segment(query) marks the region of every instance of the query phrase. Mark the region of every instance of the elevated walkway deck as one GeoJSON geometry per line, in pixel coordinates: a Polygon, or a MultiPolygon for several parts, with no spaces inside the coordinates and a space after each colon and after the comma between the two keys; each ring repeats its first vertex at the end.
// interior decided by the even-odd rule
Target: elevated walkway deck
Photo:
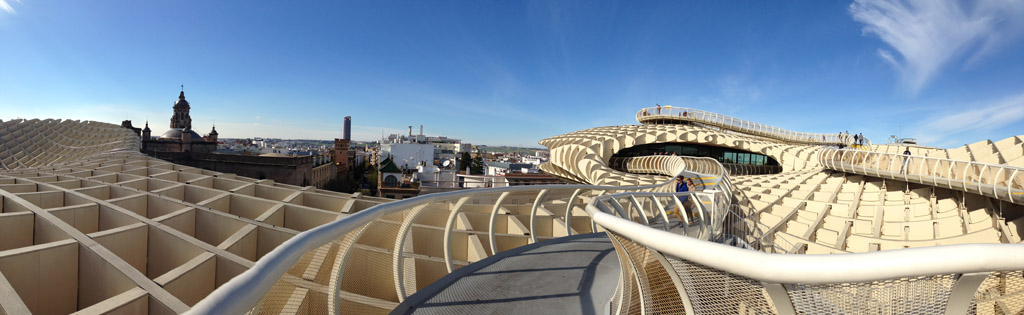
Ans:
{"type": "MultiPolygon", "coordinates": [[[[636,113],[636,120],[642,124],[673,123],[693,122],[717,127],[738,132],[794,143],[820,145],[851,145],[855,143],[852,135],[844,134],[833,134],[811,133],[791,131],[777,127],[740,119],[716,113],[690,108],[675,107],[668,105],[655,107],[643,108],[636,113]]],[[[864,138],[864,145],[870,145],[870,141],[864,138]]]]}
{"type": "Polygon", "coordinates": [[[1003,164],[990,164],[960,160],[854,150],[823,149],[818,152],[819,162],[826,168],[843,172],[892,179],[961,191],[980,195],[1014,203],[1024,205],[1024,168],[1003,164]]]}
{"type": "Polygon", "coordinates": [[[413,294],[393,310],[393,314],[608,314],[610,301],[620,278],[619,263],[612,244],[604,233],[594,233],[559,238],[536,243],[505,251],[457,270],[413,294]]]}

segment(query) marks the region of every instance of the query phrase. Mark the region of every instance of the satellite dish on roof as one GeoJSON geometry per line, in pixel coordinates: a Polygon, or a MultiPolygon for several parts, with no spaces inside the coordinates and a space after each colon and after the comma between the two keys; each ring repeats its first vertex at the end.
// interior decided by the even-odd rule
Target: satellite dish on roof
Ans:
{"type": "Polygon", "coordinates": [[[445,160],[442,164],[443,167],[448,167],[452,164],[451,160],[445,160]]]}

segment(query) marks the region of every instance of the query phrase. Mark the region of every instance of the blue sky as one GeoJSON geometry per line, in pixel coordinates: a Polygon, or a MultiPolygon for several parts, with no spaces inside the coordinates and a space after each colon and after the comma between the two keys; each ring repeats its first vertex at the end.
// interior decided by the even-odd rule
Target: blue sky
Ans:
{"type": "Polygon", "coordinates": [[[555,1],[279,2],[179,1],[68,1],[0,0],[0,118],[72,118],[118,123],[127,118],[140,125],[148,118],[156,134],[166,130],[181,83],[191,104],[194,129],[205,134],[215,122],[222,137],[269,137],[329,139],[340,136],[343,116],[353,116],[354,140],[367,140],[422,124],[427,134],[460,138],[475,144],[536,146],[539,139],[592,127],[635,123],[636,110],[656,103],[698,108],[806,132],[862,132],[877,143],[897,132],[943,148],[1024,133],[1024,2],[984,0],[963,3],[940,1],[755,1],[659,2],[555,1]]]}

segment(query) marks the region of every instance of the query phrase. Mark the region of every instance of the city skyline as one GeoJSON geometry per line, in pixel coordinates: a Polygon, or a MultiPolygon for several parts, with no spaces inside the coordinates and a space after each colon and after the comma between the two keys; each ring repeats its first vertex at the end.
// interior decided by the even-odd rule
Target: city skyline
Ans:
{"type": "Polygon", "coordinates": [[[770,121],[782,128],[810,132],[861,132],[879,144],[891,133],[919,139],[922,144],[947,148],[986,139],[997,140],[1020,134],[1024,112],[1024,42],[1024,4],[1010,1],[953,2],[849,1],[824,3],[644,3],[626,6],[603,2],[451,3],[319,3],[306,5],[207,3],[52,3],[26,0],[0,3],[0,119],[29,118],[87,119],[113,123],[130,118],[140,128],[148,118],[155,135],[167,130],[172,106],[181,83],[192,106],[193,129],[205,135],[215,122],[222,138],[330,139],[340,137],[343,116],[353,116],[353,140],[369,141],[391,133],[404,134],[406,126],[424,125],[426,134],[457,138],[476,144],[535,147],[540,139],[594,126],[636,124],[631,115],[642,107],[669,104],[718,112],[753,121],[770,121]],[[814,117],[792,117],[784,113],[813,110],[814,117]],[[891,113],[866,119],[862,111],[891,113]]]}

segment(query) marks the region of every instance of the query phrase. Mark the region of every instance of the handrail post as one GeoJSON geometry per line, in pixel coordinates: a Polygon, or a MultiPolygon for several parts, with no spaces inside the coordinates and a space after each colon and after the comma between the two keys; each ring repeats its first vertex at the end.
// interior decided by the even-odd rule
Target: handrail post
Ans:
{"type": "Polygon", "coordinates": [[[945,315],[960,315],[967,314],[977,291],[980,286],[989,275],[989,272],[979,272],[977,273],[966,273],[958,275],[956,281],[951,289],[950,295],[947,301],[945,315]]]}
{"type": "MultiPolygon", "coordinates": [[[[1005,171],[1005,167],[999,167],[999,169],[996,174],[994,178],[992,180],[993,182],[992,187],[993,195],[998,199],[996,200],[1001,200],[1001,199],[996,188],[998,186],[997,183],[1000,179],[1000,175],[1005,171]]],[[[1009,189],[1009,182],[1007,182],[1006,184],[1008,191],[1009,189]]]]}
{"type": "Polygon", "coordinates": [[[496,233],[495,231],[497,218],[497,214],[500,209],[502,204],[507,196],[510,195],[510,191],[506,191],[501,193],[494,206],[490,215],[488,234],[490,244],[491,251],[491,255],[496,255],[498,252],[498,248],[496,242],[496,233]]]}
{"type": "Polygon", "coordinates": [[[536,232],[536,217],[538,209],[543,202],[545,197],[549,191],[548,189],[542,189],[537,195],[535,200],[531,209],[530,218],[530,243],[537,243],[536,232]]]}
{"type": "Polygon", "coordinates": [[[1009,180],[1007,186],[1007,193],[1010,201],[1013,202],[1013,186],[1015,178],[1019,171],[1019,169],[1015,169],[1011,175],[1010,174],[1009,180]]]}
{"type": "Polygon", "coordinates": [[[984,177],[988,168],[988,164],[984,164],[982,167],[980,174],[978,175],[977,186],[979,194],[983,195],[982,190],[982,180],[984,177]]]}
{"type": "Polygon", "coordinates": [[[689,226],[688,222],[690,221],[689,214],[682,203],[679,199],[679,194],[672,196],[673,201],[676,205],[680,214],[686,222],[680,222],[680,224],[683,228],[685,234],[689,235],[689,226]]]}
{"type": "Polygon", "coordinates": [[[926,157],[920,157],[921,161],[918,168],[918,182],[923,183],[924,183],[924,169],[927,163],[928,158],[926,157]]]}
{"type": "Polygon", "coordinates": [[[668,232],[669,228],[670,222],[664,207],[658,199],[654,196],[649,196],[652,200],[654,205],[658,210],[662,217],[665,223],[663,226],[663,229],[668,232]]]}
{"type": "Polygon", "coordinates": [[[632,221],[632,219],[629,214],[613,196],[612,198],[608,198],[608,202],[612,207],[619,215],[621,217],[628,220],[632,221]]]}
{"type": "Polygon", "coordinates": [[[571,223],[572,213],[575,203],[576,199],[581,195],[582,189],[576,189],[572,194],[568,200],[564,218],[566,227],[566,236],[572,236],[572,227],[571,223]]]}
{"type": "Polygon", "coordinates": [[[952,181],[951,183],[953,172],[954,166],[956,165],[956,161],[954,160],[950,160],[950,165],[947,171],[946,177],[947,183],[946,182],[947,188],[953,189],[952,188],[952,181]]]}
{"type": "Polygon", "coordinates": [[[461,209],[469,199],[469,195],[459,199],[451,210],[451,212],[447,221],[444,233],[444,241],[443,246],[445,254],[445,262],[448,273],[452,273],[454,270],[454,266],[451,251],[451,243],[452,231],[458,215],[460,213],[461,209]]]}
{"type": "Polygon", "coordinates": [[[634,194],[630,194],[629,197],[630,201],[638,210],[638,212],[643,219],[643,220],[646,225],[650,225],[649,221],[646,217],[646,213],[643,208],[642,204],[636,199],[634,194]]]}
{"type": "Polygon", "coordinates": [[[792,301],[787,291],[783,285],[778,283],[764,282],[760,282],[774,305],[779,315],[795,315],[796,311],[792,303],[792,301]]]}
{"type": "Polygon", "coordinates": [[[971,165],[975,163],[973,162],[968,161],[964,168],[963,172],[962,173],[961,180],[963,191],[967,191],[967,174],[969,169],[971,169],[971,165]]]}

